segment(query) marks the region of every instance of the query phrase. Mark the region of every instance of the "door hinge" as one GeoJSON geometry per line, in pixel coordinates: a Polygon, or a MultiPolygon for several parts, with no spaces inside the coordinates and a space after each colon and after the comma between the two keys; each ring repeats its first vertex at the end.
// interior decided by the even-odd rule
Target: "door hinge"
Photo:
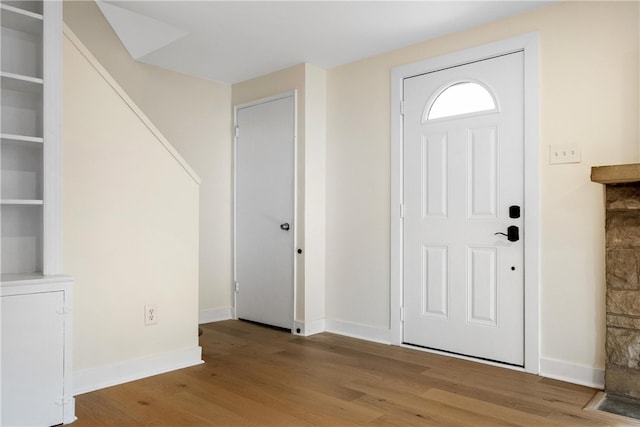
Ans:
{"type": "Polygon", "coordinates": [[[404,115],[404,102],[402,99],[400,102],[400,115],[404,115]]]}
{"type": "Polygon", "coordinates": [[[400,321],[403,322],[404,322],[404,307],[400,307],[400,321]]]}
{"type": "Polygon", "coordinates": [[[237,126],[236,125],[234,129],[235,137],[238,138],[239,136],[239,127],[237,126]]]}
{"type": "Polygon", "coordinates": [[[60,398],[55,400],[54,403],[56,405],[62,407],[70,404],[73,402],[73,398],[69,397],[64,397],[64,396],[60,398]]]}
{"type": "Polygon", "coordinates": [[[401,203],[400,206],[400,218],[403,219],[404,219],[405,214],[404,209],[404,204],[401,203]]]}
{"type": "Polygon", "coordinates": [[[72,308],[68,306],[64,306],[60,309],[55,311],[58,313],[56,314],[65,315],[69,314],[72,312],[72,308]]]}
{"type": "Polygon", "coordinates": [[[239,292],[239,282],[236,281],[234,285],[235,287],[235,292],[239,292]]]}

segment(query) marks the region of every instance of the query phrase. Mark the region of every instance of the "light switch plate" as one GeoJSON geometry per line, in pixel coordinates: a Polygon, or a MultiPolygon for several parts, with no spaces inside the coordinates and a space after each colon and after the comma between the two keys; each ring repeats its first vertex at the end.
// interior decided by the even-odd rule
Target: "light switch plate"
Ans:
{"type": "Polygon", "coordinates": [[[581,152],[579,147],[574,145],[568,145],[566,146],[550,146],[549,159],[549,163],[553,165],[554,164],[581,163],[581,152]]]}

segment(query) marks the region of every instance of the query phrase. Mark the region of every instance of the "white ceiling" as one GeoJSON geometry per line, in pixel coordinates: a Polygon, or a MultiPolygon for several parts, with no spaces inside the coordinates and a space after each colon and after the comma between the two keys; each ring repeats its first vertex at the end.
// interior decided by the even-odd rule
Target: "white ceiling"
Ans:
{"type": "Polygon", "coordinates": [[[305,62],[324,68],[330,68],[392,50],[548,5],[551,1],[286,1],[129,1],[97,1],[98,5],[134,59],[182,73],[228,83],[235,83],[305,62]]]}

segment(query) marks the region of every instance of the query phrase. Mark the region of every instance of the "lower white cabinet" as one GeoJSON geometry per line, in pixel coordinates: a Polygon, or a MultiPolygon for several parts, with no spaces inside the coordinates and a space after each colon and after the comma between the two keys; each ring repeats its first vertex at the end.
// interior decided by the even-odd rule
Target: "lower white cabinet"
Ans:
{"type": "Polygon", "coordinates": [[[1,361],[1,401],[0,418],[2,426],[49,426],[73,422],[75,418],[71,379],[71,333],[72,279],[67,276],[54,276],[15,281],[2,281],[0,301],[1,331],[0,339],[1,361]]]}

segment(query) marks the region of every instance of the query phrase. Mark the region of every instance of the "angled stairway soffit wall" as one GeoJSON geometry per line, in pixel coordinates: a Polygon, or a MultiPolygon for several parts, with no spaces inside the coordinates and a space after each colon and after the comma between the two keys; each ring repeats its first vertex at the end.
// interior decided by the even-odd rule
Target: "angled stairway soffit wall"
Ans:
{"type": "Polygon", "coordinates": [[[134,60],[140,60],[149,54],[169,45],[178,40],[188,35],[189,32],[166,23],[128,10],[99,0],[95,2],[127,50],[134,60]]]}

